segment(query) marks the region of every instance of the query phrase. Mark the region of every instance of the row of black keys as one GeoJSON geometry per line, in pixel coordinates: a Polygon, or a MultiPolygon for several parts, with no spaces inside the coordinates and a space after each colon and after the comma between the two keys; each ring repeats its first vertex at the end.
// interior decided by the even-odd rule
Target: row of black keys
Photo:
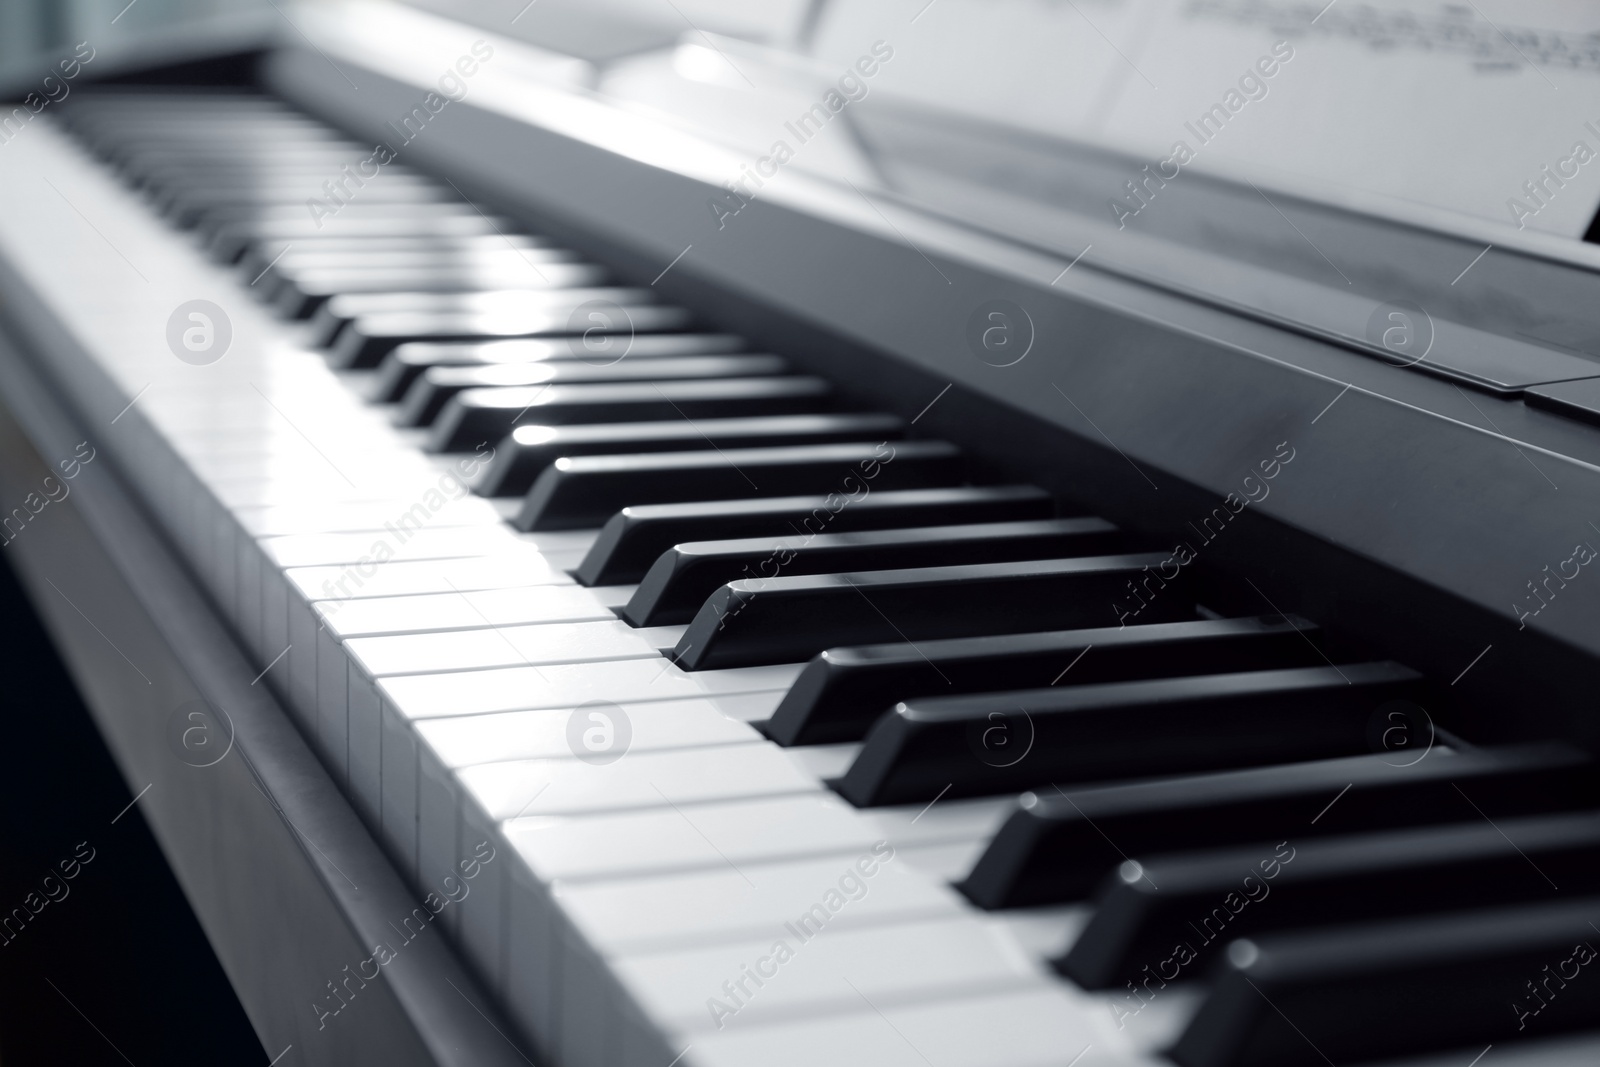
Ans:
{"type": "MultiPolygon", "coordinates": [[[[378,367],[375,400],[399,403],[403,423],[435,426],[433,445],[446,451],[510,432],[479,490],[527,494],[516,524],[526,529],[607,525],[577,576],[588,584],[642,583],[623,614],[636,626],[691,621],[677,658],[689,668],[812,659],[766,729],[781,744],[867,739],[838,790],[857,804],[896,803],[1032,789],[961,887],[981,907],[1014,907],[1098,897],[1093,918],[1059,968],[1090,989],[1127,985],[1139,999],[1199,971],[1203,959],[1231,941],[1220,981],[1173,1054],[1186,1065],[1296,1062],[1312,1034],[1323,1053],[1348,1057],[1434,1047],[1536,1018],[1547,1029],[1593,1021],[1550,988],[1517,990],[1489,1013],[1482,1000],[1547,951],[1553,960],[1598,910],[1507,909],[1554,891],[1599,893],[1600,818],[1579,810],[1595,803],[1589,760],[1561,746],[1489,753],[1414,746],[1363,755],[1399,711],[1408,738],[1429,728],[1415,713],[1422,679],[1393,663],[1330,665],[1299,619],[1195,619],[1193,594],[1155,597],[1135,627],[1084,628],[1160,557],[1095,555],[1128,547],[1116,530],[1095,517],[1056,519],[1048,496],[1028,487],[961,487],[960,452],[939,442],[906,442],[893,416],[818,412],[827,383],[788,374],[779,357],[739,355],[737,338],[661,333],[574,343],[559,316],[575,299],[610,301],[611,324],[683,327],[688,317],[627,289],[482,294],[528,274],[473,233],[445,195],[421,179],[397,184],[380,212],[410,235],[321,238],[267,205],[299,188],[293,179],[239,192],[228,166],[206,178],[144,130],[117,159],[179,223],[199,229],[218,258],[237,262],[287,316],[314,319],[337,364],[378,367]],[[873,492],[835,511],[815,495],[837,487],[841,467],[877,461],[873,492]],[[730,585],[772,556],[773,540],[825,517],[827,533],[797,536],[775,578],[730,585]],[[292,241],[320,244],[322,252],[289,260],[292,241]],[[1397,1002],[1405,1007],[1405,1039],[1390,1022],[1397,1002]],[[1371,1024],[1347,1025],[1358,1004],[1371,1024]]],[[[596,285],[603,271],[521,236],[514,253],[567,287],[596,285]]],[[[314,170],[322,155],[307,150],[294,165],[314,170]]]]}

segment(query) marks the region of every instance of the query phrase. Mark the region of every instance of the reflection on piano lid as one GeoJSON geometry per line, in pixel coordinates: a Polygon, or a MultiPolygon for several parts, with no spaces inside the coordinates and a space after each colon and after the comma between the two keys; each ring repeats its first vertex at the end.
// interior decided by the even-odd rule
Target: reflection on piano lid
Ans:
{"type": "MultiPolygon", "coordinates": [[[[1567,238],[1583,237],[1600,207],[1600,174],[1586,164],[1600,149],[1584,94],[1600,70],[1592,39],[1600,23],[1595,12],[1557,2],[1487,3],[1473,9],[1426,0],[1397,0],[1351,8],[1280,2],[1125,0],[1087,8],[1013,0],[852,0],[754,5],[718,0],[686,4],[676,20],[645,0],[543,0],[508,27],[496,5],[424,2],[417,4],[542,47],[591,59],[598,90],[664,112],[760,156],[776,138],[800,139],[792,166],[840,177],[852,170],[893,174],[903,156],[869,131],[880,104],[910,105],[1057,142],[1110,149],[1139,161],[1114,182],[1059,184],[1052,192],[1096,215],[1139,228],[1180,173],[1239,177],[1337,202],[1359,201],[1424,222],[1456,216],[1567,238]],[[782,128],[842,78],[847,115],[869,126],[861,140],[809,141],[805,129],[782,128]],[[653,36],[652,47],[627,55],[573,41],[578,26],[596,39],[653,36]]],[[[992,158],[945,159],[938,170],[974,163],[1001,179],[992,158]]]]}

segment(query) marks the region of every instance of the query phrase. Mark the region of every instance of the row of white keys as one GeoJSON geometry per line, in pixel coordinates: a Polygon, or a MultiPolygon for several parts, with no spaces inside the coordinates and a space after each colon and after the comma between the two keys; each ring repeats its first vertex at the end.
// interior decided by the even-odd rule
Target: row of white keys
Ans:
{"type": "MultiPolygon", "coordinates": [[[[264,559],[282,571],[297,600],[317,621],[316,711],[319,737],[343,732],[345,775],[352,797],[420,888],[468,890],[444,915],[471,957],[567,1063],[624,1064],[698,1042],[705,1063],[746,1054],[738,1040],[776,1040],[795,1019],[853,1034],[865,1013],[901,1012],[908,1028],[1004,990],[1003,1005],[1045,997],[1051,1011],[1023,1013],[1039,1044],[1060,1052],[1094,1017],[997,923],[983,920],[927,871],[904,861],[902,882],[921,886],[944,913],[912,922],[898,913],[817,939],[756,999],[744,1001],[752,981],[735,971],[700,989],[700,979],[750,948],[771,949],[766,937],[710,935],[707,944],[608,954],[577,932],[554,903],[565,892],[632,887],[649,915],[654,879],[733,866],[741,879],[809,855],[830,856],[843,870],[880,841],[897,841],[906,857],[943,846],[967,857],[1002,816],[1005,802],[949,803],[925,812],[858,812],[824,790],[805,750],[784,751],[756,736],[732,741],[726,727],[747,728],[712,702],[743,698],[742,719],[768,716],[798,666],[687,674],[664,660],[653,645],[607,614],[628,591],[579,590],[543,552],[497,552],[491,526],[431,527],[409,557],[365,564],[353,589],[352,565],[373,555],[364,531],[270,535],[254,540],[264,559]],[[574,757],[567,729],[573,709],[591,699],[623,704],[645,743],[617,763],[597,767],[574,757]],[[539,713],[541,706],[559,722],[569,751],[518,759],[492,735],[481,734],[475,756],[449,727],[539,713]],[[653,710],[670,716],[688,704],[724,723],[647,748],[653,710]],[[501,614],[473,627],[472,593],[500,595],[501,614]],[[916,943],[938,964],[883,958],[886,949],[916,943]],[[440,611],[446,599],[463,605],[437,627],[421,616],[440,611]],[[511,603],[540,617],[524,623],[505,613],[511,603]],[[745,988],[731,996],[718,983],[736,980],[745,988]],[[503,866],[480,862],[486,845],[503,866]]],[[[1002,1031],[983,1046],[1007,1063],[1047,1062],[1002,1031]]],[[[283,507],[298,497],[271,494],[287,477],[232,503],[247,509],[283,507]]],[[[367,497],[328,487],[335,507],[367,497]]]]}
{"type": "Polygon", "coordinates": [[[610,625],[606,616],[627,590],[580,590],[564,575],[562,550],[527,541],[496,550],[496,510],[449,499],[430,511],[416,556],[376,562],[359,534],[383,535],[417,504],[435,469],[324,370],[282,347],[256,345],[209,377],[193,377],[147,411],[171,478],[172,523],[262,668],[287,647],[286,661],[267,672],[414,885],[456,899],[442,915],[499,996],[570,1067],[668,1063],[689,1044],[683,1063],[836,1062],[1024,1065],[1068,1062],[1085,1047],[1116,1048],[1116,1037],[1001,924],[982,918],[933,871],[959,863],[1003,816],[1004,801],[942,802],[926,810],[857,811],[821,785],[849,754],[846,748],[782,751],[745,725],[770,714],[799,665],[686,673],[610,625]],[[743,975],[718,969],[802,921],[827,926],[719,1029],[693,1009],[743,975]],[[590,700],[615,703],[632,724],[632,749],[610,765],[580,760],[571,747],[571,716],[590,700]],[[582,626],[631,658],[557,663],[582,626]],[[348,466],[376,471],[369,483],[335,474],[348,466]],[[916,943],[921,955],[896,968],[890,956],[916,943]]]}
{"type": "MultiPolygon", "coordinates": [[[[934,998],[953,1011],[1000,988],[1051,1007],[1014,1023],[1045,1041],[1016,1043],[1014,1033],[992,1030],[980,1059],[949,1061],[931,1045],[931,1062],[1064,1063],[1091,1041],[1089,1037],[1066,1049],[1070,1035],[1092,1033],[1111,1017],[1044,969],[1042,959],[1079,920],[1059,913],[1034,919],[1046,932],[1018,937],[1017,921],[985,917],[918,863],[916,843],[971,842],[992,828],[1000,803],[984,801],[925,811],[859,812],[827,792],[720,803],[674,803],[663,809],[563,818],[519,818],[501,828],[527,862],[529,880],[511,900],[506,983],[514,1003],[557,1040],[563,1063],[635,1064],[691,1046],[701,1050],[702,1062],[736,1062],[750,1047],[735,1043],[729,1059],[709,1058],[709,1050],[735,1032],[783,1044],[779,1023],[804,1017],[807,1026],[853,1034],[861,1015],[913,1007],[934,998]],[[880,953],[908,937],[923,938],[936,966],[913,958],[887,963],[880,953]],[[582,994],[611,980],[622,983],[628,996],[606,1000],[582,994]],[[741,968],[772,972],[758,990],[741,968]],[[894,932],[900,924],[926,922],[915,934],[894,932]],[[642,1014],[636,1019],[613,1005],[630,1003],[642,1014]]],[[[809,1062],[775,1049],[745,1062],[809,1062]]]]}

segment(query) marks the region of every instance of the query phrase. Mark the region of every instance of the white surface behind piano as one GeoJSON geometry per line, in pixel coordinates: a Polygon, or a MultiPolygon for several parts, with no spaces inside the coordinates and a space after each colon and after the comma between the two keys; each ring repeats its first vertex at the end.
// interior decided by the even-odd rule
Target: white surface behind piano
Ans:
{"type": "MultiPolygon", "coordinates": [[[[895,56],[867,81],[867,92],[898,96],[1004,126],[1135,153],[1168,179],[1182,168],[1251,180],[1324,200],[1384,203],[1403,217],[1424,209],[1571,238],[1582,237],[1600,203],[1600,13],[1594,6],[1550,0],[1488,0],[1471,6],[1414,0],[1365,3],[1220,0],[1104,0],[1062,4],[1029,0],[841,0],[823,7],[810,41],[791,45],[793,22],[783,4],[756,30],[743,4],[704,4],[691,16],[696,27],[761,43],[775,53],[805,56],[823,85],[883,40],[895,56]],[[1181,142],[1193,160],[1158,168],[1181,142]]],[[[789,118],[813,101],[792,84],[787,95],[762,78],[774,63],[733,43],[705,62],[658,63],[654,78],[640,76],[648,58],[624,61],[601,75],[602,90],[694,120],[696,90],[681,81],[715,85],[718,101],[701,103],[705,132],[726,138],[738,132],[737,115],[764,107],[751,101],[772,92],[763,120],[747,126],[748,148],[764,152],[789,118]]],[[[832,155],[852,149],[843,137],[799,153],[793,165],[855,179],[861,163],[838,163],[832,155]]],[[[707,52],[709,38],[685,31],[680,49],[707,52]]],[[[523,29],[538,38],[538,17],[531,12],[523,29]]],[[[1108,188],[1105,199],[1127,198],[1126,188],[1108,188]]]]}

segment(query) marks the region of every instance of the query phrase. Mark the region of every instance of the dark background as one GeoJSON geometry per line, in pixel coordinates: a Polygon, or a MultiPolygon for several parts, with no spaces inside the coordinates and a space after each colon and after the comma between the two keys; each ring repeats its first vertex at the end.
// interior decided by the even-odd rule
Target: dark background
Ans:
{"type": "Polygon", "coordinates": [[[96,851],[59,901],[46,904],[10,943],[0,944],[0,1063],[7,1067],[42,1065],[266,1064],[268,1060],[136,804],[113,824],[112,820],[133,799],[31,605],[0,553],[0,751],[0,914],[9,914],[84,841],[96,851]]]}

